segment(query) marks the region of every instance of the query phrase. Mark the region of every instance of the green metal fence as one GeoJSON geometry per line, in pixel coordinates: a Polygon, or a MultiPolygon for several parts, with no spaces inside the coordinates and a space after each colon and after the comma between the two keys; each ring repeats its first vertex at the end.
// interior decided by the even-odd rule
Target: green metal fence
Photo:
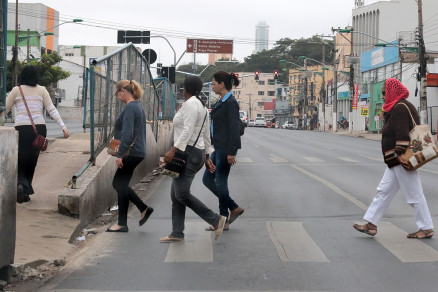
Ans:
{"type": "Polygon", "coordinates": [[[161,98],[159,116],[159,120],[172,120],[175,114],[176,110],[176,100],[175,96],[173,92],[172,85],[167,78],[162,77],[154,79],[154,81],[157,91],[158,96],[161,98]]]}
{"type": "MultiPolygon", "coordinates": [[[[163,97],[159,95],[155,87],[154,83],[147,60],[142,56],[141,52],[130,43],[118,50],[94,61],[86,75],[84,86],[84,116],[83,123],[84,129],[89,129],[90,133],[90,158],[86,165],[72,178],[73,188],[75,188],[76,179],[94,162],[96,158],[107,145],[114,134],[114,126],[116,118],[120,114],[123,105],[115,96],[117,82],[122,79],[135,80],[143,87],[144,94],[140,101],[146,114],[147,123],[152,129],[154,135],[154,139],[157,140],[159,115],[163,97]],[[87,95],[89,92],[89,99],[87,95]]],[[[173,118],[173,114],[164,113],[169,119],[173,118]]]]}

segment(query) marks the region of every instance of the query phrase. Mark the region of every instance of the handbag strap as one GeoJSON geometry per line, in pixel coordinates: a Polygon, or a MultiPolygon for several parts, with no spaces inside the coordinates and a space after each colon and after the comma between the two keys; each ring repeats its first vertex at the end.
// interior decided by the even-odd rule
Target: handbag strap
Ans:
{"type": "Polygon", "coordinates": [[[398,104],[403,104],[407,109],[412,120],[413,126],[414,127],[416,127],[416,123],[414,119],[408,106],[404,103],[400,103],[398,104]]]}
{"type": "Polygon", "coordinates": [[[21,86],[17,86],[19,87],[19,89],[21,96],[26,108],[28,114],[32,125],[35,133],[36,134],[38,135],[38,133],[32,117],[30,112],[25,98],[22,90],[21,86]]]}
{"type": "MultiPolygon", "coordinates": [[[[208,110],[207,110],[202,124],[198,135],[193,145],[193,147],[196,145],[202,131],[203,127],[204,124],[208,113],[208,110]]],[[[191,151],[187,151],[187,154],[191,153],[189,152],[191,151]]]]}

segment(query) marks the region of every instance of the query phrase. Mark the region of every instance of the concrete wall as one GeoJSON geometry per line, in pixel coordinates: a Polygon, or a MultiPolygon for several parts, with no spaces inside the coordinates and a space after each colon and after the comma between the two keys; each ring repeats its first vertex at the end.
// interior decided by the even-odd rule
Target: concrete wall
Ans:
{"type": "Polygon", "coordinates": [[[0,271],[14,262],[16,232],[16,198],[17,176],[18,139],[18,133],[14,128],[6,127],[0,127],[0,212],[0,271]]]}
{"type": "MultiPolygon", "coordinates": [[[[58,196],[58,209],[61,213],[79,218],[80,222],[75,231],[71,236],[71,240],[75,238],[77,234],[95,218],[106,211],[111,206],[117,202],[117,194],[112,186],[112,182],[116,169],[115,158],[107,154],[105,149],[97,158],[95,166],[91,166],[77,179],[77,189],[66,189],[58,196]]],[[[168,122],[161,122],[159,126],[158,141],[153,138],[151,127],[147,126],[146,156],[142,163],[135,170],[131,183],[134,184],[140,180],[158,166],[160,157],[170,149],[173,141],[173,130],[172,125],[168,122]]]]}

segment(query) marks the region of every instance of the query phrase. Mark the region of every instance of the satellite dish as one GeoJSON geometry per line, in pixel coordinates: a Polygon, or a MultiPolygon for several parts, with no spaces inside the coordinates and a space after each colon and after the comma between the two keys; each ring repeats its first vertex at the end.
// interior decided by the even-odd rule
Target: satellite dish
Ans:
{"type": "Polygon", "coordinates": [[[153,64],[157,59],[157,55],[155,51],[151,49],[145,49],[142,53],[142,55],[146,58],[149,63],[149,64],[153,64]]]}

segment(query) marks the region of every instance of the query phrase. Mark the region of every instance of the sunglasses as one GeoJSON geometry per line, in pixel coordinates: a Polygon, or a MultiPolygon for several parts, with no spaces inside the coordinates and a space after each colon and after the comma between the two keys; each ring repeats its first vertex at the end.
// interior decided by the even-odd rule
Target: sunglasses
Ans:
{"type": "Polygon", "coordinates": [[[117,94],[123,89],[119,89],[114,93],[114,97],[115,95],[117,98],[117,94]]]}

